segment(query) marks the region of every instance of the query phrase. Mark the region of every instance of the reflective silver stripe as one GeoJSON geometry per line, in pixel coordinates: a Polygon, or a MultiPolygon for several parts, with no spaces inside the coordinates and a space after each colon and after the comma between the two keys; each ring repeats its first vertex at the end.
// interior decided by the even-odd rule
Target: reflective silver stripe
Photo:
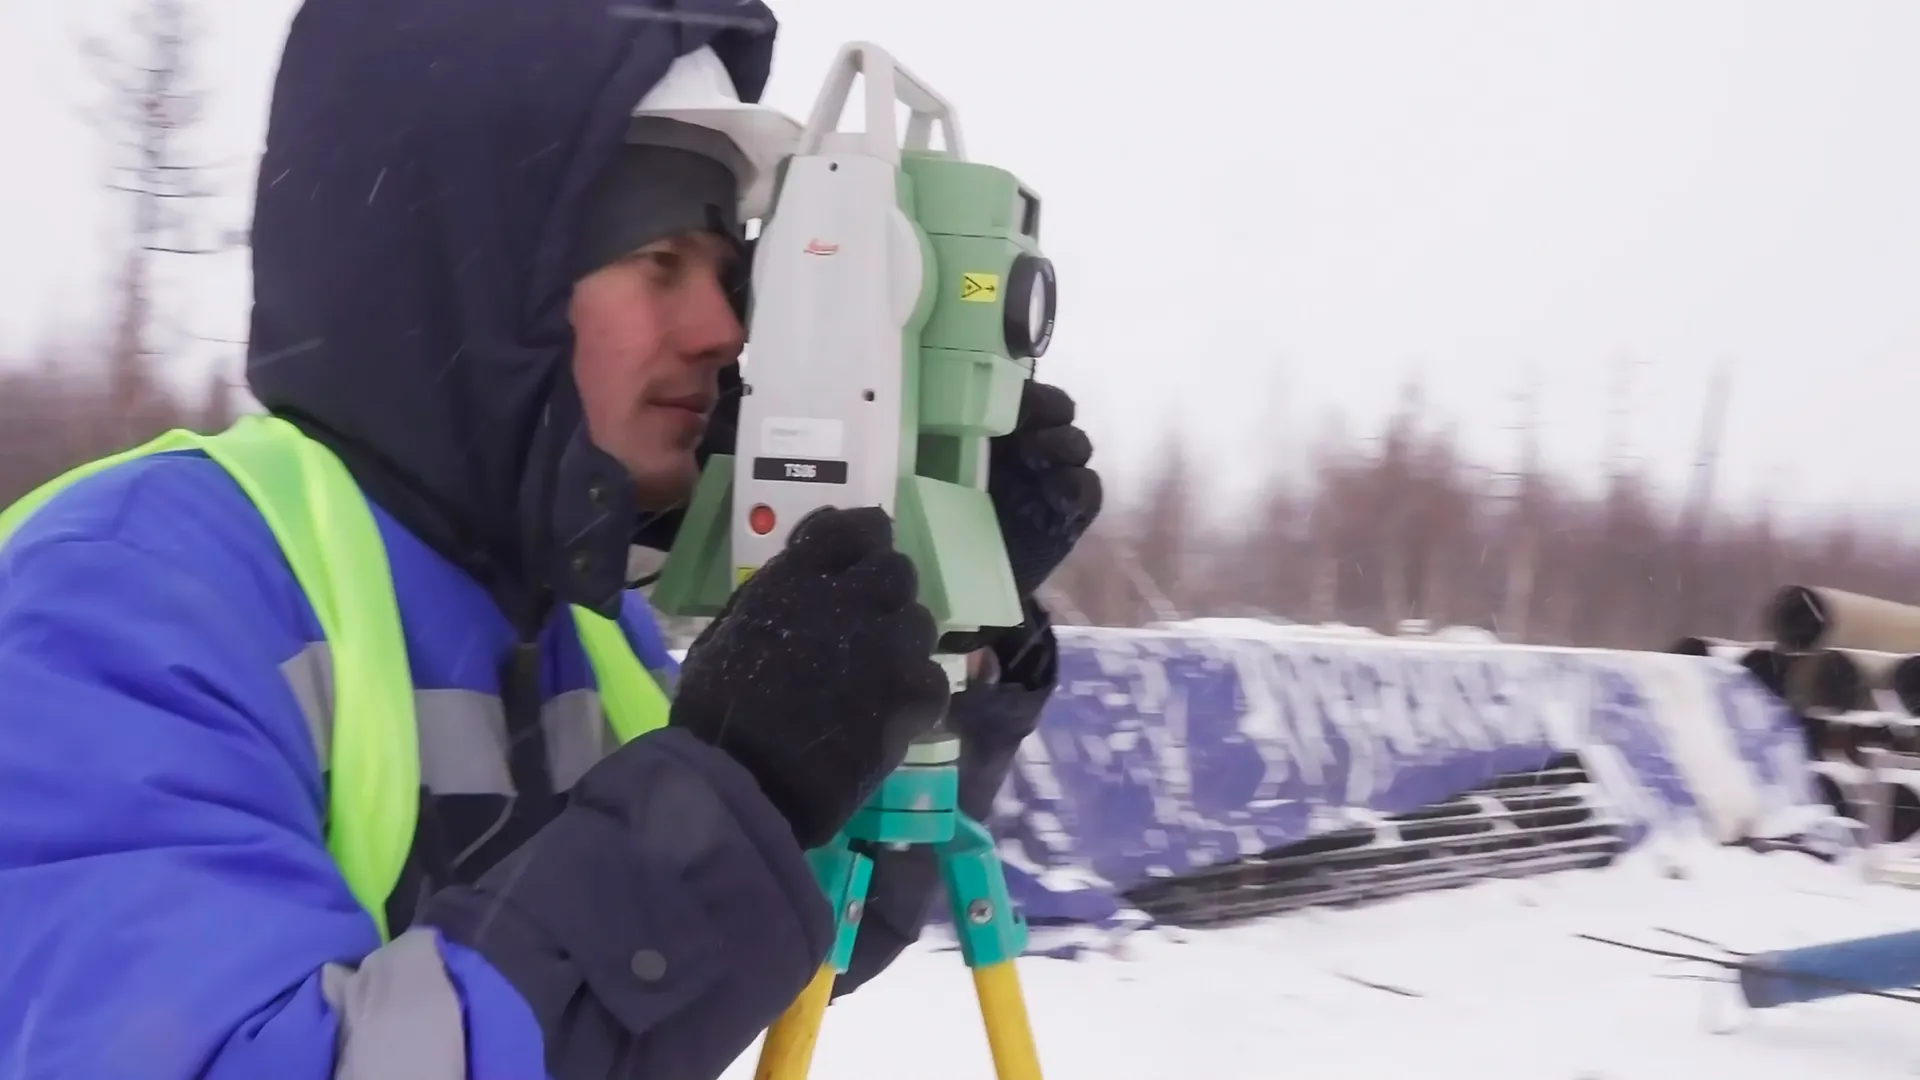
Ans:
{"type": "Polygon", "coordinates": [[[320,768],[324,773],[330,761],[333,711],[331,651],[325,642],[310,644],[281,665],[281,671],[291,688],[305,717],[320,768]]]}
{"type": "Polygon", "coordinates": [[[333,1080],[466,1080],[465,1033],[460,999],[443,966],[432,931],[410,930],[368,955],[357,968],[331,963],[322,968],[321,992],[339,1020],[333,1080]]]}
{"type": "Polygon", "coordinates": [[[556,791],[568,790],[595,764],[613,750],[615,745],[597,693],[591,690],[581,689],[561,694],[547,702],[542,708],[541,723],[546,742],[549,770],[556,791]]]}
{"type": "MultiPolygon", "coordinates": [[[[504,704],[497,695],[465,690],[427,690],[415,692],[423,787],[436,794],[516,794],[510,774],[504,704]]],[[[555,789],[565,791],[615,746],[597,692],[584,689],[558,695],[543,706],[540,721],[555,789]]],[[[323,772],[330,762],[333,719],[331,652],[325,643],[312,643],[280,667],[304,715],[323,772]]]]}
{"type": "Polygon", "coordinates": [[[421,779],[426,790],[439,794],[513,794],[515,790],[508,768],[508,742],[504,702],[496,696],[461,690],[415,691],[414,699],[419,734],[421,779]]]}

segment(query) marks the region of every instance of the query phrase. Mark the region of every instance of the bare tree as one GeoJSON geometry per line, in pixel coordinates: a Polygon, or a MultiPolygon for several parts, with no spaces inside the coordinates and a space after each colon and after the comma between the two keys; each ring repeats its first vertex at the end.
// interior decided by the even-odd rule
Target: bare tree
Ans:
{"type": "Polygon", "coordinates": [[[148,431],[165,395],[156,389],[161,357],[181,352],[193,334],[168,317],[159,296],[161,267],[172,257],[213,255],[239,246],[239,232],[219,225],[210,202],[221,193],[216,178],[222,167],[206,159],[193,143],[203,117],[205,96],[194,75],[194,52],[204,32],[189,0],[122,0],[123,19],[113,33],[88,34],[80,43],[100,90],[88,113],[109,151],[109,187],[123,213],[124,236],[116,253],[107,357],[111,405],[105,417],[112,441],[129,442],[148,431]]]}
{"type": "Polygon", "coordinates": [[[1200,533],[1196,518],[1199,508],[1195,487],[1199,480],[1185,447],[1183,433],[1176,427],[1164,432],[1143,500],[1132,513],[1133,523],[1122,557],[1123,565],[1158,618],[1179,618],[1191,563],[1196,555],[1200,533]]]}
{"type": "Polygon", "coordinates": [[[1711,408],[1703,418],[1697,484],[1690,497],[1662,495],[1627,451],[1625,393],[1616,396],[1622,414],[1607,442],[1611,481],[1597,494],[1547,470],[1540,460],[1532,380],[1516,401],[1516,458],[1509,471],[1493,472],[1468,459],[1457,431],[1431,417],[1413,389],[1377,432],[1351,434],[1336,424],[1306,443],[1303,469],[1273,469],[1269,488],[1231,525],[1208,509],[1170,446],[1124,512],[1104,517],[1054,581],[1090,623],[1116,626],[1169,617],[1269,615],[1315,622],[1337,621],[1391,632],[1402,616],[1483,626],[1536,643],[1646,649],[1666,646],[1675,632],[1749,638],[1767,596],[1783,582],[1805,580],[1906,601],[1920,599],[1920,549],[1891,525],[1864,518],[1788,525],[1769,505],[1744,513],[1712,504],[1710,479],[1720,423],[1711,408]]]}

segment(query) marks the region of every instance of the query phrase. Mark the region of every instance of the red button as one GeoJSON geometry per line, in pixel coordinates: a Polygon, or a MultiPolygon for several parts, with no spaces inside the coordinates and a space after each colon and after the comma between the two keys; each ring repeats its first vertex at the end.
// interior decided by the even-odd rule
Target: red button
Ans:
{"type": "Polygon", "coordinates": [[[764,504],[758,504],[751,508],[748,515],[748,526],[757,535],[767,535],[772,531],[776,523],[775,515],[772,509],[764,504]]]}

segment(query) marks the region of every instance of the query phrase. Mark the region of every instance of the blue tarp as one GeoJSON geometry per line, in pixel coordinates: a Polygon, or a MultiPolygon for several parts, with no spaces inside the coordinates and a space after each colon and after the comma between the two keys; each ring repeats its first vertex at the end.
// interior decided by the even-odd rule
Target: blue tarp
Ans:
{"type": "Polygon", "coordinates": [[[1737,664],[1705,658],[1376,638],[1318,638],[1254,625],[1242,631],[1063,629],[1061,686],[1002,795],[993,823],[1016,897],[1032,924],[1114,925],[1129,918],[1117,894],[1133,885],[1280,848],[1379,815],[1402,814],[1478,786],[1496,776],[1539,767],[1560,751],[1577,750],[1612,809],[1629,823],[1630,842],[1660,823],[1689,819],[1725,841],[1770,812],[1812,802],[1802,735],[1790,713],[1737,664]]]}

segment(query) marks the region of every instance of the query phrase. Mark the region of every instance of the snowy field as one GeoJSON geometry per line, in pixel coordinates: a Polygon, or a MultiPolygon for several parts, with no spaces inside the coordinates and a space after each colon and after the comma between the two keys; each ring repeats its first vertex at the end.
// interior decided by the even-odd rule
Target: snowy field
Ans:
{"type": "MultiPolygon", "coordinates": [[[[1413,897],[1359,910],[1287,915],[1233,929],[1134,934],[1123,955],[1070,962],[1031,957],[1020,964],[1047,1080],[1408,1080],[1778,1080],[1911,1078],[1920,1074],[1920,1013],[1897,1001],[1854,997],[1744,1014],[1719,969],[1657,958],[1578,939],[1584,933],[1671,951],[1713,953],[1677,932],[1750,953],[1920,926],[1920,892],[1863,883],[1857,873],[1791,854],[1764,855],[1705,846],[1634,853],[1615,866],[1413,897]]],[[[966,971],[957,955],[926,943],[866,989],[829,1010],[811,1075],[822,1080],[989,1080],[993,1073],[966,971]]],[[[757,1047],[726,1073],[729,1080],[750,1078],[757,1047]]]]}

